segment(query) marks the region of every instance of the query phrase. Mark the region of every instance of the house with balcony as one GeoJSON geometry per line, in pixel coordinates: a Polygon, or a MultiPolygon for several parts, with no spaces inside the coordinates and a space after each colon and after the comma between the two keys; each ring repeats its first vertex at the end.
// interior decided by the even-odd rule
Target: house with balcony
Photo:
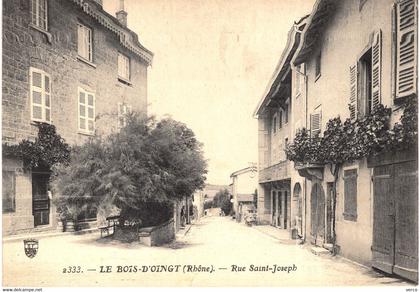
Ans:
{"type": "MultiPolygon", "coordinates": [[[[100,0],[12,0],[3,2],[3,41],[2,54],[3,60],[2,83],[2,143],[17,144],[24,139],[33,140],[38,136],[38,125],[44,123],[54,125],[58,134],[70,145],[79,145],[96,135],[105,135],[120,128],[126,124],[126,112],[134,111],[147,115],[147,71],[154,55],[139,42],[138,35],[127,27],[127,13],[124,8],[124,1],[120,0],[118,13],[114,16],[105,11],[100,0]]],[[[55,228],[57,223],[55,208],[52,202],[49,187],[50,169],[25,169],[21,160],[14,157],[3,157],[2,173],[3,227],[3,234],[41,231],[55,228]]],[[[79,215],[79,220],[95,224],[97,216],[95,209],[91,209],[79,215]]]]}
{"type": "Polygon", "coordinates": [[[293,24],[288,34],[287,44],[265,91],[254,113],[254,117],[258,119],[258,151],[259,155],[258,170],[258,190],[257,219],[260,224],[270,224],[278,228],[289,230],[293,228],[302,234],[302,189],[304,185],[304,180],[293,167],[293,163],[287,160],[285,152],[285,147],[294,136],[295,130],[305,126],[305,90],[304,65],[296,69],[291,66],[291,61],[300,43],[302,32],[305,27],[308,15],[293,24]]]}

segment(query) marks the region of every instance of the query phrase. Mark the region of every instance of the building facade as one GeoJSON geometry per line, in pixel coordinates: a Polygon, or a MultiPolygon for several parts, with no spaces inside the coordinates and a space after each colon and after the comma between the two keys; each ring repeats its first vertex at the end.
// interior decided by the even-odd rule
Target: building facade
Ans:
{"type": "Polygon", "coordinates": [[[232,184],[232,196],[233,210],[235,214],[235,218],[237,222],[243,221],[245,213],[249,209],[253,209],[254,201],[254,195],[256,190],[258,186],[257,177],[257,169],[254,165],[246,168],[236,171],[231,174],[232,184]]]}
{"type": "MultiPolygon", "coordinates": [[[[285,229],[295,228],[302,236],[302,191],[305,181],[294,168],[292,162],[288,161],[284,149],[294,136],[295,130],[305,126],[304,96],[305,92],[305,79],[303,74],[297,74],[291,65],[291,61],[300,43],[302,32],[306,24],[308,15],[295,23],[289,32],[286,47],[264,94],[253,115],[258,119],[258,141],[259,149],[258,180],[259,184],[258,193],[258,220],[260,224],[270,224],[278,228],[285,229]]],[[[303,71],[305,66],[301,66],[303,71]]]]}
{"type": "MultiPolygon", "coordinates": [[[[135,111],[147,115],[147,70],[152,61],[153,54],[139,43],[137,34],[127,28],[127,14],[124,10],[124,3],[120,0],[120,8],[115,17],[104,11],[101,0],[15,0],[3,2],[3,34],[2,143],[16,144],[25,139],[34,140],[37,135],[39,122],[55,125],[57,131],[70,145],[81,144],[94,135],[105,135],[117,130],[125,124],[125,114],[129,111],[135,111]]],[[[3,233],[9,234],[55,228],[56,215],[48,194],[49,170],[24,170],[22,161],[8,157],[3,157],[3,233]]],[[[93,209],[89,214],[84,215],[95,221],[96,214],[93,209]]]]}
{"type": "MultiPolygon", "coordinates": [[[[317,0],[303,30],[298,46],[289,63],[292,74],[292,92],[301,92],[294,95],[291,110],[294,132],[301,127],[308,129],[311,136],[322,135],[328,121],[338,116],[343,120],[348,118],[352,121],[371,115],[380,104],[391,109],[391,125],[399,121],[402,114],[404,101],[417,98],[417,1],[413,0],[351,0],[343,1],[317,0]],[[299,98],[303,103],[298,106],[299,98]],[[303,87],[299,80],[304,80],[303,87]]],[[[339,169],[337,182],[329,165],[293,165],[301,178],[300,187],[295,191],[301,195],[303,214],[302,234],[306,242],[332,250],[351,260],[416,281],[418,280],[418,187],[417,149],[389,153],[383,152],[376,156],[363,158],[352,163],[346,163],[339,169]]],[[[264,173],[264,168],[260,168],[260,183],[264,173]]],[[[294,193],[296,185],[292,183],[294,193]]]]}

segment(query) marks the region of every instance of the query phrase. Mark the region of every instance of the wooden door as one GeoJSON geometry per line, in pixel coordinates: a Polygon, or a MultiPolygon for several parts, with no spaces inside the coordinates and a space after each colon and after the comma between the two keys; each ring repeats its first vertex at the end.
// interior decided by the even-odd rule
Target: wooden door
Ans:
{"type": "Polygon", "coordinates": [[[418,281],[418,222],[417,218],[418,210],[418,185],[417,162],[413,161],[390,165],[374,167],[373,233],[372,254],[373,266],[388,273],[394,273],[414,281],[418,281]]]}
{"type": "Polygon", "coordinates": [[[32,190],[33,206],[34,226],[45,225],[49,225],[50,207],[50,203],[49,199],[48,194],[49,174],[41,173],[32,173],[32,190]]]}
{"type": "Polygon", "coordinates": [[[395,204],[396,208],[395,225],[395,251],[393,272],[404,277],[417,282],[418,280],[418,227],[418,186],[417,165],[416,160],[395,165],[395,204]]]}
{"type": "Polygon", "coordinates": [[[392,165],[374,167],[374,179],[373,183],[374,191],[373,207],[374,211],[373,218],[373,232],[372,255],[372,265],[377,268],[388,273],[392,273],[392,268],[394,260],[394,244],[395,230],[394,226],[395,216],[395,211],[393,193],[393,180],[392,182],[393,169],[392,165]]]}
{"type": "Polygon", "coordinates": [[[325,196],[322,188],[319,183],[315,183],[312,188],[311,195],[311,229],[312,243],[316,244],[321,247],[324,242],[325,215],[325,196]]]}

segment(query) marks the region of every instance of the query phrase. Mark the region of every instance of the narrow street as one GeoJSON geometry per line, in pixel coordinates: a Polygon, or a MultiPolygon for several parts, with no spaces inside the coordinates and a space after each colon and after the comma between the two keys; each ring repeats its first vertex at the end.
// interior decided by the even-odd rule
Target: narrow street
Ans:
{"type": "Polygon", "coordinates": [[[371,285],[412,285],[401,280],[387,277],[339,258],[326,258],[313,255],[307,246],[280,244],[277,240],[243,224],[236,223],[228,217],[205,217],[191,228],[189,232],[173,243],[163,247],[146,247],[136,243],[128,244],[106,239],[98,240],[99,233],[75,236],[63,236],[40,239],[38,253],[32,260],[25,255],[22,241],[6,242],[3,246],[3,256],[4,286],[31,286],[35,287],[56,286],[318,286],[371,285]],[[291,268],[281,271],[250,271],[251,265],[260,269],[286,266],[291,268]],[[76,265],[75,272],[80,268],[80,273],[63,273],[63,269],[76,265]],[[111,273],[101,273],[101,266],[111,266],[111,273]],[[118,272],[118,266],[125,266],[124,272],[118,272]],[[148,266],[148,272],[143,272],[144,266],[148,266]]]}

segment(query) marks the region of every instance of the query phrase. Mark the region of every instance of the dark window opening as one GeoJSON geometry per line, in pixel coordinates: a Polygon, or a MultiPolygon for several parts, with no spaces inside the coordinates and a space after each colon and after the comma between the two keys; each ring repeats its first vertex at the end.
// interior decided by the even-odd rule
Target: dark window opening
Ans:
{"type": "Polygon", "coordinates": [[[361,58],[359,61],[359,65],[360,69],[359,74],[360,101],[358,104],[360,105],[358,111],[363,115],[367,115],[371,113],[373,108],[372,97],[372,51],[370,48],[361,58]]]}

